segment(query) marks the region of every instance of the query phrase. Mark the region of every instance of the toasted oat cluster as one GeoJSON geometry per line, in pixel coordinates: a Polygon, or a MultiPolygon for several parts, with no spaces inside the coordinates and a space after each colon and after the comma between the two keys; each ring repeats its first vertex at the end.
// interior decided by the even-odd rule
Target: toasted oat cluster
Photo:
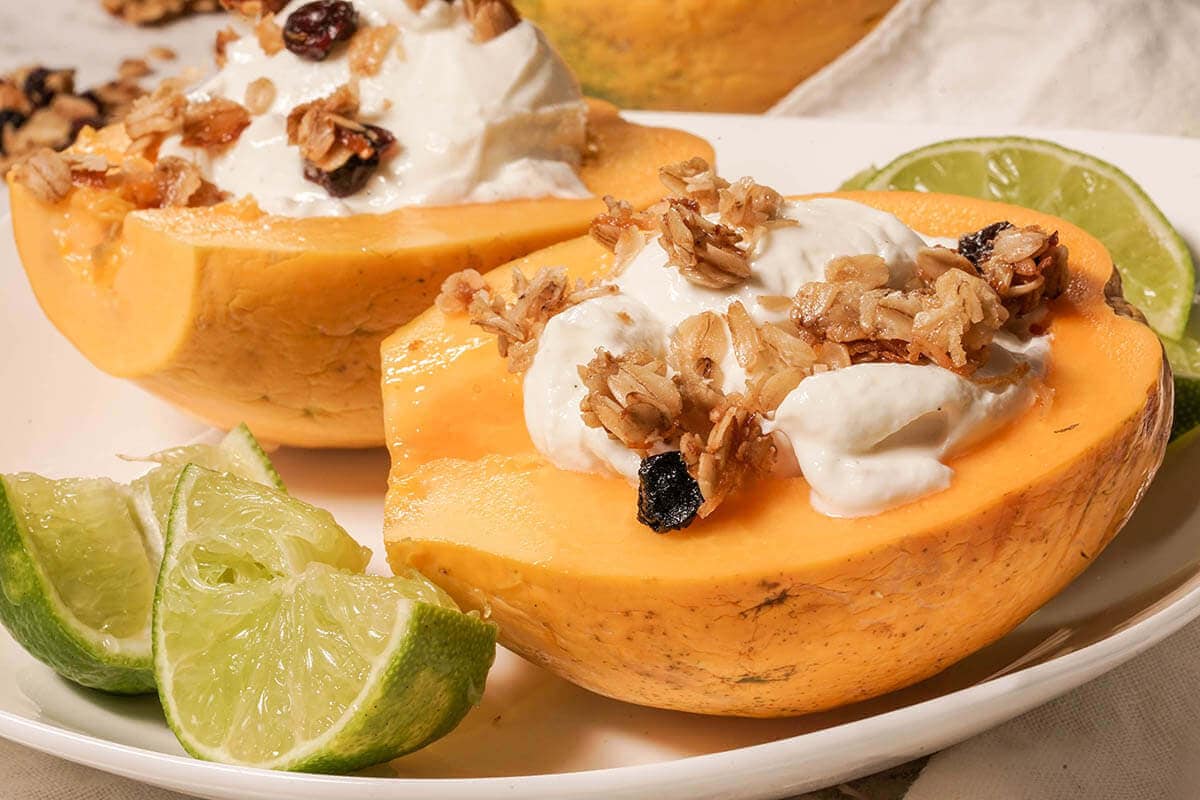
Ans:
{"type": "Polygon", "coordinates": [[[635,212],[628,203],[605,197],[609,212],[596,218],[591,228],[592,237],[615,253],[619,268],[636,254],[649,237],[655,236],[668,257],[668,263],[692,283],[712,289],[732,288],[750,277],[749,251],[770,225],[793,224],[779,216],[784,198],[774,190],[744,177],[733,184],[719,177],[704,159],[696,157],[683,162],[662,167],[658,175],[671,196],[643,212],[635,212]]]}
{"type": "Polygon", "coordinates": [[[452,275],[446,279],[436,300],[436,306],[447,314],[468,313],[473,323],[496,336],[500,355],[508,360],[510,372],[523,372],[528,369],[537,350],[538,339],[547,322],[555,315],[581,302],[617,292],[616,286],[589,284],[579,280],[571,284],[564,268],[543,268],[530,280],[520,270],[514,269],[512,279],[513,300],[507,301],[487,285],[477,271],[469,269],[452,275]]]}

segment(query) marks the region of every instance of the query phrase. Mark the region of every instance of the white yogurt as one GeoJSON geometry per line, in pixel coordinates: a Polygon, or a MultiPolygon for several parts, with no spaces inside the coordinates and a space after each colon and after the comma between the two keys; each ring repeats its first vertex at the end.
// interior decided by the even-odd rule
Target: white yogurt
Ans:
{"type": "MultiPolygon", "coordinates": [[[[752,278],[730,291],[696,287],[670,266],[658,242],[649,242],[616,280],[622,294],[587,301],[553,318],[541,336],[539,349],[525,378],[524,417],[536,448],[562,469],[619,475],[635,481],[640,457],[599,430],[586,427],[578,406],[585,393],[576,371],[602,347],[617,355],[636,346],[661,355],[679,322],[702,311],[723,312],[737,299],[761,322],[779,319],[754,301],[761,295],[794,295],[803,284],[824,278],[824,267],[833,257],[875,253],[888,264],[892,286],[901,286],[912,275],[917,251],[927,242],[892,215],[844,199],[820,199],[787,203],[783,215],[798,224],[772,228],[751,253],[752,278]]],[[[777,434],[782,475],[803,475],[811,486],[813,507],[830,516],[858,516],[877,513],[948,487],[954,473],[944,460],[1012,420],[1033,402],[1035,380],[1044,373],[1049,353],[1048,336],[1024,341],[1003,333],[994,340],[989,361],[976,378],[1008,374],[1020,361],[1030,366],[1022,379],[989,387],[933,365],[866,363],[811,376],[790,393],[764,428],[777,434]]],[[[744,390],[745,376],[729,349],[721,364],[725,392],[744,390]]]]}
{"type": "Polygon", "coordinates": [[[1021,343],[1010,337],[998,337],[987,365],[976,377],[1005,374],[1021,361],[1030,366],[1024,380],[988,387],[936,366],[882,363],[860,364],[807,377],[786,397],[765,429],[781,432],[791,449],[793,458],[782,459],[782,474],[802,474],[810,485],[813,507],[829,516],[850,517],[873,514],[949,487],[953,472],[943,460],[1007,423],[1031,404],[1033,397],[1032,379],[1043,374],[1049,346],[1045,336],[1021,343]]]}
{"type": "MultiPolygon", "coordinates": [[[[347,198],[332,198],[323,188],[304,179],[298,148],[287,143],[286,117],[295,106],[326,96],[351,79],[345,44],[320,63],[303,59],[286,50],[267,57],[251,29],[226,49],[227,64],[192,96],[196,99],[221,96],[243,103],[248,84],[266,76],[278,91],[269,112],[256,117],[234,145],[218,153],[181,146],[176,138],[165,143],[163,152],[192,159],[216,186],[239,197],[250,195],[269,213],[300,217],[386,212],[407,205],[436,205],[548,196],[576,198],[590,195],[576,173],[585,139],[586,107],[577,81],[538,29],[526,21],[488,42],[476,43],[460,2],[430,2],[419,12],[411,11],[404,0],[353,0],[362,25],[395,24],[401,32],[378,75],[358,78],[361,107],[358,120],[383,127],[396,136],[398,146],[361,191],[347,198]]],[[[277,15],[280,25],[303,0],[296,0],[277,15]]]]}

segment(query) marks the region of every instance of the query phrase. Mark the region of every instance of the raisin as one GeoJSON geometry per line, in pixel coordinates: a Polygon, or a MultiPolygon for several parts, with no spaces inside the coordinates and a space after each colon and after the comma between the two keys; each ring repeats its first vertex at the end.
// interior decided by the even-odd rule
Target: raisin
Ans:
{"type": "Polygon", "coordinates": [[[973,233],[964,235],[958,240],[958,252],[969,260],[977,267],[991,255],[994,239],[1000,231],[1013,227],[1011,222],[1001,220],[973,233]]]}
{"type": "Polygon", "coordinates": [[[21,90],[35,109],[48,106],[55,96],[60,93],[72,93],[74,88],[74,70],[52,70],[42,67],[38,67],[31,70],[26,76],[21,90]]]}
{"type": "Polygon", "coordinates": [[[339,134],[359,138],[354,147],[358,152],[350,157],[343,165],[331,171],[324,171],[310,161],[304,161],[304,178],[321,186],[333,197],[344,197],[354,194],[361,190],[379,165],[382,155],[395,141],[394,136],[388,131],[378,126],[364,125],[364,131],[339,134]]]}
{"type": "Polygon", "coordinates": [[[336,43],[350,39],[357,30],[359,16],[352,3],[341,0],[315,0],[299,7],[288,16],[283,31],[284,43],[288,50],[303,58],[316,61],[325,60],[336,43]]]}
{"type": "Polygon", "coordinates": [[[692,523],[704,499],[698,484],[688,471],[681,454],[677,450],[646,457],[639,466],[638,521],[659,533],[686,528],[692,523]]]}

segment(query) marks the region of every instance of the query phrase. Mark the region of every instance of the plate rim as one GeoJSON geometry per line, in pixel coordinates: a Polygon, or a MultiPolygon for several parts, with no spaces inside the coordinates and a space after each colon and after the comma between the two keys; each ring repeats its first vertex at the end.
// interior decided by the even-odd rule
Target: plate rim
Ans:
{"type": "MultiPolygon", "coordinates": [[[[428,798],[468,796],[454,790],[467,790],[479,797],[492,797],[487,791],[514,787],[560,791],[575,789],[618,790],[646,783],[637,779],[644,773],[657,773],[658,783],[667,777],[662,772],[676,772],[694,782],[730,776],[730,760],[750,759],[735,766],[742,770],[778,764],[801,740],[833,739],[832,744],[864,734],[883,735],[909,729],[910,720],[945,712],[948,705],[958,713],[967,712],[998,696],[1019,688],[1025,690],[1003,714],[1002,722],[1063,694],[1135,657],[1200,616],[1200,578],[1199,574],[1161,598],[1159,610],[1094,643],[1046,661],[938,697],[829,728],[729,750],[641,764],[569,772],[499,777],[431,778],[318,775],[221,764],[122,744],[0,709],[0,737],[79,764],[148,783],[146,772],[102,759],[105,754],[133,760],[130,765],[151,764],[173,772],[160,786],[185,789],[188,777],[221,775],[233,780],[227,786],[235,789],[243,780],[255,783],[269,782],[281,789],[353,789],[355,797],[407,796],[406,792],[419,791],[428,798]],[[361,792],[368,787],[389,789],[386,794],[361,792]],[[54,748],[63,744],[71,744],[80,750],[54,748]]],[[[926,752],[939,748],[933,743],[926,752]]]]}

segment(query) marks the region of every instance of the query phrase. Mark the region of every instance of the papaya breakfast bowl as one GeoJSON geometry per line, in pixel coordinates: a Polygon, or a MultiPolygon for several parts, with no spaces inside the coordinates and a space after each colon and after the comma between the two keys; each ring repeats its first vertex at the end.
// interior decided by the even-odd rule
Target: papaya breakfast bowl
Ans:
{"type": "Polygon", "coordinates": [[[482,271],[585,231],[606,194],[620,193],[642,208],[663,195],[652,167],[698,153],[712,157],[708,143],[690,133],[630,124],[610,104],[585,98],[573,74],[533,23],[522,20],[507,0],[293,0],[235,4],[253,16],[236,15],[216,39],[216,72],[192,88],[173,78],[136,103],[123,122],[83,134],[66,153],[38,152],[9,172],[14,235],[30,284],[47,318],[99,369],[134,382],[205,421],[229,430],[243,420],[267,442],[306,447],[367,447],[383,444],[378,347],[384,337],[431,305],[445,276],[468,267],[482,271]]]}
{"type": "Polygon", "coordinates": [[[761,717],[800,715],[865,700],[925,680],[1005,635],[1078,576],[1120,530],[1162,462],[1171,425],[1172,381],[1160,341],[1122,294],[1111,257],[1097,240],[1070,222],[1024,208],[957,196],[891,191],[787,197],[747,177],[730,183],[699,156],[657,170],[669,196],[645,210],[613,198],[583,237],[548,247],[487,273],[467,269],[446,278],[434,305],[383,341],[383,406],[391,466],[383,528],[389,563],[398,573],[418,569],[462,606],[490,616],[507,648],[590,690],[631,703],[703,714],[761,717]]]}

